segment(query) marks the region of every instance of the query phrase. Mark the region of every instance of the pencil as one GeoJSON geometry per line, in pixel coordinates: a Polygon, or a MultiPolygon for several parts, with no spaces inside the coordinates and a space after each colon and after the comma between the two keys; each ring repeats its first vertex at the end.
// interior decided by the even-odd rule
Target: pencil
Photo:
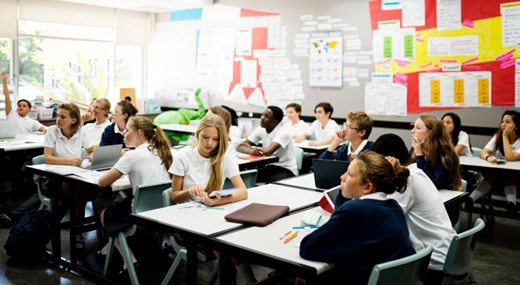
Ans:
{"type": "Polygon", "coordinates": [[[295,231],[287,237],[284,241],[284,244],[288,243],[290,241],[296,237],[298,233],[298,231],[295,231]]]}
{"type": "Polygon", "coordinates": [[[284,239],[286,237],[293,231],[291,230],[289,230],[289,231],[284,234],[284,235],[280,237],[280,240],[284,239]]]}

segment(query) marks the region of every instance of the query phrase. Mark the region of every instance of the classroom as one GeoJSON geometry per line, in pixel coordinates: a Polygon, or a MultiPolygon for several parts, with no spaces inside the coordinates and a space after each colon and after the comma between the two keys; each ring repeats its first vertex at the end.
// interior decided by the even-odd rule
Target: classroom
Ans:
{"type": "MultiPolygon", "coordinates": [[[[232,263],[238,254],[249,259],[259,284],[296,284],[303,279],[316,283],[326,282],[336,271],[329,262],[311,261],[299,256],[303,230],[291,243],[292,253],[281,243],[260,245],[243,241],[257,236],[268,240],[269,234],[300,222],[304,214],[318,211],[329,187],[318,187],[315,160],[349,160],[338,167],[343,174],[355,157],[376,146],[377,152],[389,156],[377,141],[392,133],[407,148],[410,178],[421,168],[437,189],[452,191],[439,194],[456,233],[472,229],[480,217],[486,226],[475,237],[470,280],[483,284],[517,284],[520,280],[519,262],[520,206],[516,190],[520,165],[520,142],[515,125],[520,106],[520,1],[505,0],[130,0],[0,0],[0,69],[4,95],[0,95],[0,222],[31,197],[45,208],[61,209],[63,200],[41,194],[42,183],[70,184],[74,190],[62,189],[70,210],[70,224],[56,221],[61,230],[53,230],[43,263],[18,264],[0,249],[0,284],[16,284],[27,279],[37,283],[82,284],[114,283],[119,284],[219,283],[250,284],[247,268],[232,263]],[[216,179],[208,163],[202,168],[212,173],[206,190],[185,186],[203,176],[180,175],[199,158],[208,158],[201,151],[207,134],[203,127],[211,118],[214,131],[230,121],[226,154],[206,154],[220,160],[222,179],[216,179]],[[223,218],[235,208],[250,203],[274,203],[269,193],[278,188],[276,198],[290,208],[287,215],[265,227],[234,227],[223,218]],[[126,232],[131,255],[119,254],[123,237],[105,235],[102,223],[106,206],[85,189],[126,200],[136,232],[126,232]],[[130,158],[124,160],[126,150],[138,150],[141,144],[172,147],[154,154],[164,165],[152,171],[157,176],[137,179],[130,158]],[[108,172],[75,171],[81,164],[91,164],[108,143],[104,136],[108,127],[122,149],[106,153],[123,153],[111,162],[108,172]],[[139,212],[135,181],[164,182],[150,188],[157,193],[156,207],[171,210],[139,212]],[[172,213],[203,191],[238,188],[220,197],[222,205],[204,199],[208,212],[198,206],[172,213]],[[293,133],[289,111],[298,113],[305,130],[293,133]],[[79,142],[60,151],[62,139],[73,139],[77,131],[79,142]],[[438,143],[433,141],[431,121],[440,126],[438,143]],[[80,242],[88,254],[79,256],[74,248],[80,242]],[[199,244],[207,247],[205,262],[201,262],[199,244]],[[190,218],[200,215],[207,223],[188,223],[190,218]],[[186,223],[162,220],[175,214],[186,223]],[[113,260],[105,250],[114,240],[113,260]],[[179,246],[176,241],[174,233],[185,234],[179,246]],[[72,127],[63,128],[68,115],[72,120],[72,127]],[[78,120],[92,122],[74,129],[78,120]],[[18,131],[11,123],[18,112],[18,131]],[[22,124],[33,129],[20,135],[22,124]],[[158,129],[164,136],[149,135],[147,128],[156,133],[158,129]],[[222,260],[216,259],[211,250],[222,253],[222,260]],[[87,204],[84,216],[75,214],[87,204]],[[285,257],[296,253],[296,260],[285,257]],[[429,133],[423,137],[423,125],[429,133]],[[61,155],[77,151],[78,155],[61,155]]],[[[0,242],[6,241],[17,218],[8,227],[0,226],[0,242]]],[[[329,169],[335,188],[342,181],[329,164],[329,169]]],[[[321,228],[332,215],[321,210],[321,228]]],[[[410,237],[414,251],[418,251],[412,231],[410,237]]],[[[414,220],[405,212],[409,229],[414,220]]]]}

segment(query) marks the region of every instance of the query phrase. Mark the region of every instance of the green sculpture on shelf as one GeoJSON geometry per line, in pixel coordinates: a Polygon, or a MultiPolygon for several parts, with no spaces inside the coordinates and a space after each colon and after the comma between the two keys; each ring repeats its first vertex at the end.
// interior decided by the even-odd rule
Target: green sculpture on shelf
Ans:
{"type": "MultiPolygon", "coordinates": [[[[155,116],[154,123],[155,125],[168,124],[181,124],[188,125],[191,120],[198,120],[203,118],[206,113],[205,107],[200,97],[201,87],[195,90],[194,96],[198,106],[198,110],[187,109],[183,108],[173,111],[169,111],[163,112],[156,117],[155,116]]],[[[166,135],[171,139],[175,140],[179,142],[187,141],[189,138],[189,134],[183,134],[170,131],[165,131],[166,135]]]]}

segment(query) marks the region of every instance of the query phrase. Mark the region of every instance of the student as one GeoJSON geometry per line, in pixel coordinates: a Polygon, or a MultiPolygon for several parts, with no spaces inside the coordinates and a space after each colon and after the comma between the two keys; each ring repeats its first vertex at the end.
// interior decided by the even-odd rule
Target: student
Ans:
{"type": "Polygon", "coordinates": [[[357,156],[360,152],[372,149],[373,142],[367,140],[371,132],[373,124],[372,118],[365,113],[360,111],[356,112],[351,112],[347,115],[346,122],[343,129],[335,133],[333,140],[326,150],[320,156],[321,159],[331,159],[348,161],[351,156],[357,156]],[[338,146],[343,143],[345,144],[338,148],[338,146]]]}
{"type": "Polygon", "coordinates": [[[235,110],[225,105],[220,105],[224,108],[230,113],[231,117],[231,125],[228,134],[230,138],[233,143],[233,149],[236,150],[242,139],[242,133],[239,127],[238,126],[238,116],[235,110]]]}
{"type": "Polygon", "coordinates": [[[283,118],[283,112],[279,107],[273,106],[268,106],[261,116],[260,126],[255,129],[249,136],[246,141],[242,142],[237,148],[239,152],[246,153],[252,155],[269,156],[273,155],[279,157],[279,161],[275,163],[270,164],[258,169],[257,181],[262,182],[271,183],[286,178],[294,176],[298,174],[294,149],[295,145],[288,133],[279,125],[283,118]],[[255,145],[261,142],[263,147],[256,147],[255,145]]]}
{"type": "MultiPolygon", "coordinates": [[[[88,138],[86,132],[80,127],[82,125],[79,108],[73,103],[62,104],[58,108],[58,114],[55,125],[49,127],[46,133],[43,144],[44,150],[44,160],[46,164],[54,164],[80,166],[83,160],[81,156],[81,149],[84,147],[89,155],[93,152],[94,147],[88,138]]],[[[98,194],[91,191],[84,191],[79,188],[75,196],[76,212],[74,214],[78,221],[84,218],[84,211],[87,200],[94,198],[98,194]]],[[[78,234],[76,247],[80,248],[85,247],[82,234],[78,234]]],[[[69,185],[64,183],[61,187],[63,193],[68,193],[69,185]]],[[[55,190],[55,184],[51,183],[54,187],[55,190]]]]}
{"type": "Polygon", "coordinates": [[[181,203],[189,200],[200,199],[208,206],[214,206],[239,201],[247,198],[247,192],[246,187],[240,176],[238,166],[232,156],[225,155],[228,147],[228,139],[226,127],[224,120],[219,116],[212,114],[207,114],[201,121],[196,130],[195,135],[197,139],[195,147],[185,147],[179,151],[169,171],[173,175],[171,199],[173,203],[181,203]],[[217,198],[211,198],[207,196],[213,191],[222,189],[225,178],[229,178],[234,186],[241,190],[227,197],[221,197],[217,194],[217,198]]]}
{"type": "MultiPolygon", "coordinates": [[[[186,147],[179,151],[169,171],[173,175],[171,199],[173,203],[180,203],[192,200],[201,199],[204,204],[208,206],[216,206],[243,200],[247,199],[248,195],[246,187],[239,173],[238,165],[233,156],[227,155],[228,142],[227,127],[222,117],[210,113],[201,119],[200,123],[196,130],[195,134],[196,138],[194,147],[186,147]],[[240,188],[239,191],[223,198],[218,193],[214,199],[208,196],[212,191],[222,189],[225,178],[229,178],[234,187],[240,188]]],[[[237,258],[232,258],[236,268],[240,275],[245,279],[247,284],[252,284],[256,282],[256,278],[249,264],[244,263],[237,258]]]]}
{"type": "Polygon", "coordinates": [[[138,111],[136,107],[127,100],[122,100],[115,105],[114,112],[112,115],[112,124],[106,127],[103,132],[99,144],[101,146],[119,144],[123,144],[124,149],[126,146],[124,143],[124,138],[123,134],[125,130],[129,118],[137,114],[138,111]]]}
{"type": "Polygon", "coordinates": [[[415,250],[419,250],[428,245],[432,245],[433,251],[428,268],[429,268],[425,284],[440,284],[443,277],[442,271],[446,257],[451,241],[456,233],[453,228],[443,202],[438,191],[435,186],[424,172],[418,168],[416,164],[408,165],[409,161],[409,156],[407,148],[404,141],[398,135],[392,134],[384,134],[377,139],[374,144],[371,150],[384,156],[391,162],[394,167],[401,166],[407,166],[410,172],[407,190],[402,193],[392,193],[388,197],[396,200],[399,204],[404,212],[410,233],[410,238],[415,250]]]}
{"type": "Polygon", "coordinates": [[[93,111],[93,107],[95,102],[96,102],[96,98],[93,98],[87,110],[81,117],[82,121],[84,125],[95,122],[95,119],[93,111]]]}
{"type": "MultiPolygon", "coordinates": [[[[137,186],[147,184],[153,184],[170,181],[171,178],[168,172],[173,160],[169,143],[161,128],[154,125],[150,119],[142,116],[132,116],[128,120],[125,130],[124,139],[125,145],[129,147],[136,147],[131,151],[127,151],[111,169],[99,178],[98,183],[99,187],[107,187],[124,175],[128,175],[133,192],[134,193],[137,186]]],[[[126,226],[131,225],[131,208],[133,196],[126,199],[121,202],[102,210],[100,214],[101,221],[108,235],[113,235],[126,226]]],[[[132,104],[125,100],[130,105],[132,104]]]]}
{"type": "Polygon", "coordinates": [[[101,98],[96,100],[93,105],[92,109],[94,118],[95,118],[95,122],[84,125],[84,130],[88,135],[92,145],[99,145],[100,143],[101,137],[106,127],[110,125],[110,121],[107,120],[109,112],[111,105],[109,101],[105,98],[101,98]]]}
{"type": "Polygon", "coordinates": [[[334,137],[334,135],[339,128],[339,127],[335,121],[331,119],[333,108],[331,104],[326,102],[322,102],[317,104],[314,111],[315,113],[316,119],[311,125],[308,131],[304,134],[295,138],[295,142],[298,143],[310,137],[314,137],[314,141],[309,141],[309,146],[313,146],[326,145],[331,143],[334,137]]]}
{"type": "MultiPolygon", "coordinates": [[[[491,163],[498,163],[500,158],[509,161],[520,161],[520,129],[517,127],[520,126],[520,113],[513,110],[507,110],[502,114],[500,125],[495,134],[482,150],[479,157],[491,163]]],[[[484,178],[470,195],[473,202],[476,201],[490,191],[493,185],[496,185],[500,180],[503,184],[507,202],[504,206],[508,212],[516,214],[518,210],[516,202],[517,197],[515,175],[506,171],[497,172],[485,171],[483,174],[484,178]]]]}
{"type": "Polygon", "coordinates": [[[214,114],[220,116],[224,120],[229,138],[229,143],[228,152],[235,156],[236,156],[236,147],[240,144],[241,140],[240,131],[237,132],[235,128],[233,128],[233,135],[231,135],[232,130],[233,116],[229,110],[223,106],[214,106],[209,108],[207,114],[214,114]]]}
{"type": "Polygon", "coordinates": [[[287,121],[282,126],[287,129],[291,137],[294,139],[303,135],[309,132],[310,125],[302,120],[301,119],[301,111],[302,113],[301,105],[297,103],[291,103],[286,106],[285,110],[287,117],[287,121]]]}
{"type": "Polygon", "coordinates": [[[300,256],[305,259],[324,262],[332,262],[335,266],[327,275],[327,284],[367,284],[370,275],[374,265],[408,256],[414,253],[403,211],[395,200],[386,197],[395,191],[405,191],[409,170],[401,165],[395,168],[381,155],[368,151],[360,154],[351,162],[346,173],[341,176],[341,195],[352,200],[343,203],[340,207],[335,209],[329,221],[305,237],[300,243],[300,256]]]}
{"type": "Polygon", "coordinates": [[[7,80],[8,77],[7,72],[3,71],[0,73],[0,77],[2,81],[3,88],[3,92],[5,99],[5,111],[7,119],[8,120],[12,121],[16,120],[18,123],[17,134],[26,134],[38,131],[45,133],[48,129],[39,122],[35,120],[30,118],[28,115],[31,110],[32,106],[30,102],[26,99],[22,99],[18,100],[16,112],[12,112],[12,104],[9,89],[8,91],[7,80]]]}
{"type": "Polygon", "coordinates": [[[470,146],[469,136],[467,133],[461,130],[461,119],[457,114],[449,112],[445,114],[441,118],[455,148],[456,153],[460,156],[472,156],[471,145],[470,146]]]}

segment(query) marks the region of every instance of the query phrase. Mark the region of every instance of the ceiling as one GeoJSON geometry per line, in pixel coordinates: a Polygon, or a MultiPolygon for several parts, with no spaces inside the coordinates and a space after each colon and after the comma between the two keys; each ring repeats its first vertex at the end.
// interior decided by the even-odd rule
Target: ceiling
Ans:
{"type": "Polygon", "coordinates": [[[158,13],[181,9],[194,8],[208,5],[212,5],[216,0],[60,0],[58,1],[71,2],[80,4],[110,7],[121,9],[131,10],[143,12],[158,13]]]}

